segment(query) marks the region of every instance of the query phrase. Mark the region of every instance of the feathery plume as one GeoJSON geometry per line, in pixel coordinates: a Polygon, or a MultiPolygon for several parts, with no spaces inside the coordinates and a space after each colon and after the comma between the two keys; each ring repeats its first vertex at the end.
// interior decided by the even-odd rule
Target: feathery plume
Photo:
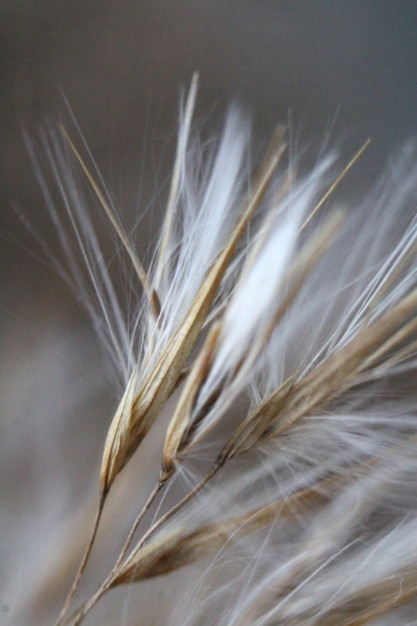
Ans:
{"type": "Polygon", "coordinates": [[[310,172],[293,180],[285,166],[285,130],[279,126],[258,168],[247,178],[249,139],[248,125],[236,108],[229,111],[222,134],[206,163],[201,161],[191,124],[198,85],[194,76],[181,115],[177,152],[164,222],[150,269],[146,271],[96,172],[90,170],[66,132],[64,144],[55,137],[44,139],[62,200],[86,268],[81,268],[38,164],[36,169],[72,275],[95,319],[102,314],[105,341],[122,372],[124,391],[107,435],[101,464],[99,505],[90,542],[57,624],[80,624],[104,594],[121,585],[177,576],[190,586],[188,612],[179,601],[167,618],[167,624],[287,625],[399,623],[416,602],[417,541],[415,484],[417,479],[415,398],[398,387],[401,378],[415,376],[417,340],[417,277],[416,168],[410,156],[399,158],[394,177],[388,172],[355,210],[331,208],[332,194],[368,144],[343,168],[334,154],[322,159],[310,172]],[[67,619],[66,614],[91,551],[105,501],[119,472],[127,466],[156,422],[162,422],[164,407],[176,390],[174,411],[164,429],[160,473],[146,503],[138,515],[115,564],[97,590],[67,619]],[[73,155],[111,223],[143,289],[143,303],[136,305],[136,320],[130,327],[100,253],[99,243],[66,159],[73,155]],[[137,529],[153,506],[155,516],[134,544],[137,529]],[[198,578],[186,573],[198,567],[198,578]],[[96,297],[86,295],[92,285],[96,297]]]}

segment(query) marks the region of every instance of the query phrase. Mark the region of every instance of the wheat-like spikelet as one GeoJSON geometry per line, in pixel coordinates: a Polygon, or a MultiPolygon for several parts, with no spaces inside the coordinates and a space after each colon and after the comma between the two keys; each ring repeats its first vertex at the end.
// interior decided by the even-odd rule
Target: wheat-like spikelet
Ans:
{"type": "MultiPolygon", "coordinates": [[[[279,126],[259,166],[251,173],[247,123],[235,108],[229,112],[222,135],[205,162],[191,130],[198,80],[194,77],[182,113],[177,151],[165,219],[149,271],[145,270],[101,183],[65,131],[45,137],[45,147],[58,182],[58,189],[87,268],[79,265],[38,164],[37,169],[72,274],[94,318],[103,317],[102,336],[120,372],[125,387],[106,439],[101,465],[99,505],[90,542],[57,624],[80,624],[104,595],[120,585],[139,586],[151,578],[156,590],[169,585],[174,576],[183,581],[184,600],[175,602],[165,617],[167,624],[271,625],[406,624],[410,610],[417,609],[416,434],[415,400],[399,383],[414,375],[417,343],[417,277],[416,170],[411,157],[398,158],[395,172],[388,171],[360,205],[343,211],[330,207],[336,186],[360,157],[362,150],[342,168],[333,154],[321,159],[309,173],[297,176],[284,164],[285,131],[279,126]],[[67,611],[90,555],[106,501],[121,470],[142,450],[152,426],[164,419],[159,475],[113,567],[94,593],[68,618],[67,611]],[[115,230],[144,291],[129,322],[100,253],[100,247],[67,160],[75,160],[115,230]],[[168,420],[161,416],[170,397],[176,404],[168,420]]],[[[112,532],[123,534],[124,523],[116,524],[112,532]]],[[[131,623],[145,624],[139,613],[131,623]]]]}

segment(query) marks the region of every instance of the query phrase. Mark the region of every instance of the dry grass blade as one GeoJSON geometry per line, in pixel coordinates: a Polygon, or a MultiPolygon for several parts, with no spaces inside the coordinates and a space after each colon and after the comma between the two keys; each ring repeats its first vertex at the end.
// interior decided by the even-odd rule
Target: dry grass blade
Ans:
{"type": "Polygon", "coordinates": [[[118,562],[96,592],[69,620],[72,626],[78,625],[106,592],[117,586],[165,574],[205,557],[221,549],[228,543],[235,542],[271,524],[278,518],[282,520],[290,518],[300,510],[325,506],[336,492],[347,483],[354,481],[369,464],[369,462],[357,467],[358,471],[333,476],[319,481],[314,485],[297,491],[282,499],[224,520],[201,527],[191,532],[186,529],[180,529],[164,534],[152,541],[146,543],[174,514],[184,507],[211,479],[221,469],[218,464],[212,468],[194,489],[172,508],[147,531],[124,563],[118,562]]]}
{"type": "Polygon", "coordinates": [[[252,449],[261,440],[270,424],[272,423],[284,408],[287,399],[290,395],[295,385],[295,376],[286,380],[268,399],[256,412],[249,415],[246,418],[235,431],[226,444],[219,455],[219,464],[223,465],[229,460],[252,449]]]}
{"type": "MultiPolygon", "coordinates": [[[[301,611],[294,620],[289,615],[283,618],[288,626],[296,626],[305,620],[313,626],[364,626],[370,622],[417,597],[417,586],[415,572],[415,565],[408,565],[393,572],[389,577],[364,585],[358,590],[350,594],[341,601],[336,603],[328,610],[317,607],[317,618],[311,618],[311,608],[306,612],[301,611]]],[[[296,591],[293,584],[286,589],[276,589],[275,594],[272,589],[254,605],[248,608],[233,626],[245,626],[250,623],[254,623],[261,616],[266,615],[275,604],[277,599],[296,591]]],[[[269,625],[284,622],[275,617],[264,621],[269,625]]]]}
{"type": "MultiPolygon", "coordinates": [[[[96,514],[88,543],[71,587],[60,613],[56,622],[57,625],[61,624],[66,614],[70,604],[74,596],[89,559],[97,533],[108,492],[105,477],[101,476],[101,485],[98,504],[96,514]]],[[[132,374],[115,415],[113,423],[119,424],[121,420],[125,420],[130,411],[136,387],[137,370],[135,369],[132,374]]],[[[111,456],[103,460],[103,465],[111,468],[112,460],[111,456]]]]}
{"type": "MultiPolygon", "coordinates": [[[[127,235],[114,212],[65,129],[61,128],[63,134],[106,214],[127,252],[149,302],[149,309],[154,321],[157,322],[161,312],[161,305],[156,289],[151,286],[145,270],[136,252],[130,243],[127,235]]],[[[97,532],[107,494],[112,481],[108,479],[108,472],[112,475],[114,471],[113,460],[118,457],[112,455],[113,446],[104,448],[100,480],[100,493],[99,502],[90,538],[75,578],[64,604],[57,621],[58,625],[62,621],[67,611],[88,561],[97,532]]],[[[132,374],[116,413],[112,422],[108,436],[114,445],[118,448],[117,432],[122,431],[120,424],[125,420],[132,406],[137,376],[136,368],[132,374]],[[116,439],[113,438],[112,429],[116,431],[116,439]]],[[[179,173],[178,157],[174,171],[167,211],[167,220],[165,232],[168,238],[173,203],[177,192],[179,173]]],[[[189,130],[196,96],[198,81],[198,77],[195,73],[192,81],[186,109],[187,127],[188,125],[187,137],[189,130]]],[[[163,256],[164,247],[162,244],[160,251],[160,263],[163,256]]],[[[120,471],[118,467],[114,474],[120,471]]]]}

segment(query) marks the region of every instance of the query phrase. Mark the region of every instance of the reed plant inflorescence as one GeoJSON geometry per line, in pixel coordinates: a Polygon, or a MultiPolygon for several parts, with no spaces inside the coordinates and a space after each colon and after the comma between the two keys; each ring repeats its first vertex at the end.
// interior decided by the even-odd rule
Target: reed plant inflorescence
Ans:
{"type": "MultiPolygon", "coordinates": [[[[335,154],[322,155],[306,173],[295,158],[287,160],[285,128],[278,127],[258,165],[251,165],[249,123],[236,107],[229,110],[220,139],[204,145],[192,130],[198,80],[194,77],[181,111],[177,149],[163,226],[148,269],[140,261],[131,234],[125,228],[87,154],[63,129],[44,133],[44,147],[72,233],[67,228],[44,179],[42,160],[30,149],[67,261],[59,270],[79,288],[122,381],[123,392],[105,441],[98,487],[98,504],[90,540],[56,625],[90,623],[103,600],[122,585],[131,589],[117,623],[223,626],[356,626],[368,624],[411,624],[417,611],[417,426],[415,380],[417,341],[417,162],[408,148],[355,207],[339,208],[334,191],[352,167],[359,167],[362,150],[342,164],[335,154]],[[127,533],[121,494],[111,533],[125,540],[107,574],[82,604],[75,604],[76,592],[91,555],[104,549],[101,522],[121,472],[129,472],[132,459],[145,451],[150,433],[159,426],[158,471],[145,503],[138,498],[138,515],[127,533]],[[102,255],[99,242],[74,175],[75,166],[110,220],[131,275],[126,308],[102,255]],[[153,616],[128,606],[140,585],[166,605],[153,616]],[[74,236],[81,253],[82,264],[73,253],[74,236]]],[[[132,487],[125,496],[130,506],[136,497],[132,487]]]]}

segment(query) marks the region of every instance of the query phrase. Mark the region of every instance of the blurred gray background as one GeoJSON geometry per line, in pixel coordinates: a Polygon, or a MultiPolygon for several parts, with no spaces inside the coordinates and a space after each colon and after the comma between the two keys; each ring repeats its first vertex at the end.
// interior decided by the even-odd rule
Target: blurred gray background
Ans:
{"type": "MultiPolygon", "coordinates": [[[[39,282],[24,279],[30,272],[39,272],[39,280],[48,280],[21,249],[8,241],[17,239],[23,249],[31,246],[11,207],[17,205],[46,230],[45,211],[22,139],[22,123],[30,132],[47,119],[69,118],[64,100],[65,96],[117,202],[127,212],[138,212],[147,206],[166,177],[175,141],[179,89],[186,87],[194,70],[201,74],[198,114],[202,118],[218,117],[231,100],[236,99],[251,113],[258,135],[265,137],[277,121],[291,121],[293,135],[300,145],[312,139],[319,144],[330,127],[334,138],[342,138],[348,156],[369,136],[374,144],[360,167],[374,173],[386,160],[388,155],[417,131],[417,5],[416,1],[330,0],[221,0],[121,1],[3,0],[0,4],[1,54],[1,130],[2,160],[0,206],[2,243],[1,264],[3,314],[10,313],[10,290],[22,299],[39,297],[39,282]]],[[[144,240],[148,239],[146,228],[156,229],[149,219],[144,222],[144,240]]]]}
{"type": "MultiPolygon", "coordinates": [[[[318,150],[330,130],[332,144],[342,143],[346,161],[369,136],[373,143],[349,183],[353,190],[366,184],[405,141],[417,135],[417,2],[409,0],[123,0],[0,0],[0,114],[1,132],[0,213],[0,455],[0,546],[3,572],[0,576],[0,623],[24,623],[17,615],[22,595],[36,594],[36,585],[48,567],[45,557],[53,532],[63,520],[68,521],[70,506],[98,480],[95,470],[117,391],[110,386],[97,341],[80,303],[45,262],[42,252],[18,219],[16,209],[28,217],[51,246],[57,249],[56,239],[23,142],[22,125],[31,134],[48,119],[72,123],[65,102],[66,97],[115,200],[128,222],[144,212],[140,227],[140,242],[144,249],[155,234],[163,205],[163,196],[174,149],[180,89],[187,86],[194,70],[201,72],[197,119],[218,121],[228,104],[235,99],[252,115],[256,137],[265,139],[277,121],[290,121],[294,145],[315,142],[318,150]]],[[[44,616],[27,622],[43,623],[44,616]]],[[[44,606],[54,603],[48,595],[44,606]]]]}

